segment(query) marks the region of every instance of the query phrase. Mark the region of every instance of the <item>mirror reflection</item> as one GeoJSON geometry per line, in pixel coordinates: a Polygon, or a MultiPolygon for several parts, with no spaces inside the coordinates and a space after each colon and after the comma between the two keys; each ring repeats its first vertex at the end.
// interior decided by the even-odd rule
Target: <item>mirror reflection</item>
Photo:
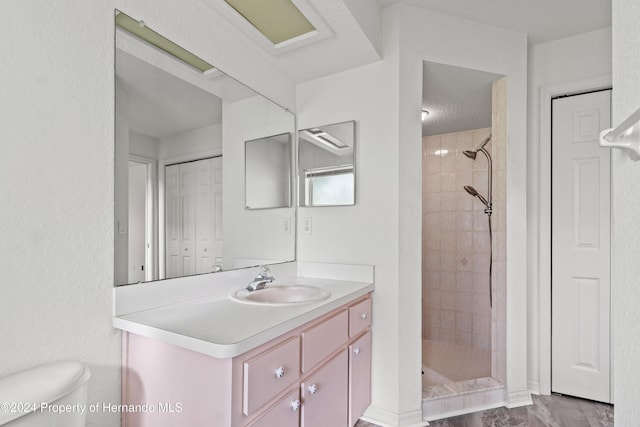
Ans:
{"type": "MultiPolygon", "coordinates": [[[[116,30],[116,76],[115,229],[116,285],[135,283],[294,260],[295,238],[292,232],[295,215],[289,199],[279,209],[245,212],[245,141],[256,140],[272,135],[290,135],[294,130],[293,115],[215,68],[194,66],[192,55],[171,56],[157,44],[153,46],[117,25],[116,30]],[[266,242],[255,242],[255,235],[261,235],[266,242]]],[[[262,174],[282,174],[281,168],[265,160],[259,166],[262,174]]],[[[270,194],[273,189],[262,188],[265,198],[283,198],[281,192],[270,194]]]]}
{"type": "Polygon", "coordinates": [[[245,185],[246,209],[264,209],[291,206],[291,137],[288,133],[253,140],[245,142],[245,185]]]}
{"type": "Polygon", "coordinates": [[[355,205],[355,121],[334,124],[299,130],[298,147],[299,197],[301,206],[328,206],[355,205]]]}

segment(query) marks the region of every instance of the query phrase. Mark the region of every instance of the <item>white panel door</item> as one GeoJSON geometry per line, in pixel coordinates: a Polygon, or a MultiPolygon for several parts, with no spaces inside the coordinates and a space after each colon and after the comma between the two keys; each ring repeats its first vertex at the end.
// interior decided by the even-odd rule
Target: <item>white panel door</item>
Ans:
{"type": "Polygon", "coordinates": [[[205,159],[195,162],[197,170],[197,192],[196,215],[196,273],[204,273],[214,271],[213,234],[213,199],[212,176],[212,159],[205,159]]]}
{"type": "Polygon", "coordinates": [[[180,182],[179,165],[170,165],[165,168],[165,204],[166,264],[165,268],[166,272],[165,277],[168,278],[178,277],[182,275],[180,258],[181,254],[181,244],[180,225],[181,221],[180,210],[180,182]]]}
{"type": "Polygon", "coordinates": [[[610,127],[610,108],[611,90],[554,99],[552,107],[552,353],[552,391],[604,402],[611,402],[610,335],[610,151],[599,147],[598,140],[600,130],[610,127]]]}
{"type": "Polygon", "coordinates": [[[194,161],[189,163],[184,163],[180,165],[180,193],[181,233],[181,261],[182,275],[191,275],[196,273],[196,232],[197,178],[197,166],[194,161]]]}
{"type": "Polygon", "coordinates": [[[222,230],[223,226],[222,208],[223,192],[222,170],[223,166],[222,157],[218,157],[213,159],[212,160],[212,164],[213,172],[212,176],[213,180],[213,211],[214,215],[213,222],[213,233],[214,263],[222,266],[223,252],[223,234],[222,230]]]}
{"type": "Polygon", "coordinates": [[[166,190],[165,194],[166,236],[166,277],[169,278],[215,271],[216,264],[222,264],[222,158],[218,157],[167,166],[165,170],[166,190]]]}

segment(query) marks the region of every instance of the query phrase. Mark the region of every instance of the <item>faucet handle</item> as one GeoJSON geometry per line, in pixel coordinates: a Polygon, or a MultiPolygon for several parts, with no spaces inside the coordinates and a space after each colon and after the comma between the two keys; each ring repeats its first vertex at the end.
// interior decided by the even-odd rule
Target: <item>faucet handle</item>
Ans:
{"type": "Polygon", "coordinates": [[[269,276],[271,272],[269,268],[270,267],[268,267],[264,265],[259,265],[260,271],[260,273],[259,274],[264,277],[265,277],[269,276]]]}

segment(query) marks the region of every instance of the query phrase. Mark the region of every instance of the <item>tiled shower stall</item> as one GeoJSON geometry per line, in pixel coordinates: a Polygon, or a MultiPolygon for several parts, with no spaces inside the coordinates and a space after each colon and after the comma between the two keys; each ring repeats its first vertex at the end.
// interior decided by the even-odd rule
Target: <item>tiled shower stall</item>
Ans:
{"type": "Polygon", "coordinates": [[[423,137],[423,149],[422,196],[423,200],[422,263],[423,308],[422,312],[423,364],[423,385],[425,398],[468,390],[481,383],[480,388],[497,389],[505,383],[506,369],[506,294],[506,138],[504,108],[498,100],[504,99],[504,82],[499,81],[493,84],[492,127],[423,137]],[[491,261],[493,306],[490,305],[490,285],[489,280],[491,248],[488,217],[483,203],[465,191],[464,186],[473,186],[482,197],[488,197],[488,161],[481,154],[474,160],[462,154],[466,150],[475,150],[491,134],[491,140],[485,147],[493,159],[493,213],[491,217],[493,240],[493,252],[491,261]]]}

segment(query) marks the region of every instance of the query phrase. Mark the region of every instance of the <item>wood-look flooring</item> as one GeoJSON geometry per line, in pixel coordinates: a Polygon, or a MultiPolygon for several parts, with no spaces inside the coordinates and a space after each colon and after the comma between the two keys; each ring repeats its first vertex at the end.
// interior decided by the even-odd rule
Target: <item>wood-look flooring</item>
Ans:
{"type": "MultiPolygon", "coordinates": [[[[533,405],[510,409],[504,408],[498,408],[456,417],[430,422],[430,427],[546,427],[610,427],[614,426],[613,417],[613,406],[607,404],[561,395],[554,394],[550,396],[532,396],[533,405]]],[[[379,426],[359,420],[355,427],[377,427],[379,426]]]]}

